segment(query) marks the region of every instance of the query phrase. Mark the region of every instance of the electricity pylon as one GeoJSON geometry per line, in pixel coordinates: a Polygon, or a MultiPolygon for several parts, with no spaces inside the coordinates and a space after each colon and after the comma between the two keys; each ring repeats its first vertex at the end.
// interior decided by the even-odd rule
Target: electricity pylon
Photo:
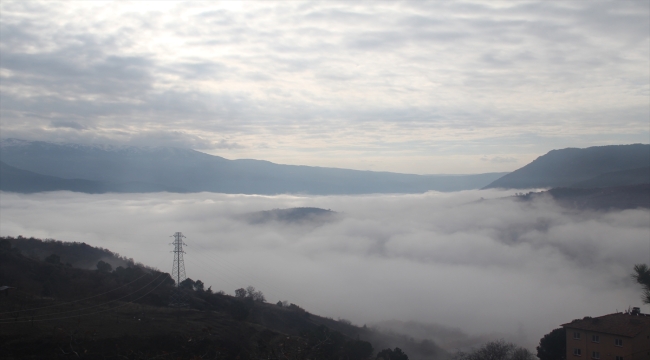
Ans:
{"type": "Polygon", "coordinates": [[[188,305],[186,296],[180,287],[182,282],[186,279],[186,277],[183,256],[184,253],[183,246],[187,246],[182,239],[186,237],[180,232],[176,232],[173,236],[175,241],[170,245],[174,245],[174,259],[172,272],[172,276],[176,282],[176,286],[173,291],[170,300],[170,306],[175,307],[184,307],[188,305]]]}

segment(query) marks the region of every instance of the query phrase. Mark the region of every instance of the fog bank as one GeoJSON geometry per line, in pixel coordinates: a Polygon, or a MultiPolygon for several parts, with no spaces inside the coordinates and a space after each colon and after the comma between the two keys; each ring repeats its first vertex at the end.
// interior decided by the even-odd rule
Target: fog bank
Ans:
{"type": "MultiPolygon", "coordinates": [[[[188,277],[201,280],[214,289],[232,294],[236,288],[253,285],[264,293],[268,301],[288,300],[316,314],[408,333],[417,338],[433,338],[449,349],[470,345],[491,338],[502,337],[533,349],[542,335],[572,319],[606,314],[640,304],[640,290],[630,278],[633,264],[650,261],[650,210],[599,212],[567,210],[557,206],[548,198],[523,203],[507,197],[511,192],[478,190],[453,193],[428,193],[419,195],[315,196],[250,196],[207,193],[191,194],[115,194],[95,195],[61,192],[28,195],[0,193],[0,234],[4,236],[30,236],[82,242],[106,248],[163,270],[172,271],[171,236],[176,230],[185,233],[187,245],[185,263],[188,277]],[[295,207],[315,207],[334,210],[338,214],[324,221],[287,222],[276,220],[253,223],[246,220],[246,213],[295,207]]],[[[641,311],[650,312],[646,305],[641,311]]]]}

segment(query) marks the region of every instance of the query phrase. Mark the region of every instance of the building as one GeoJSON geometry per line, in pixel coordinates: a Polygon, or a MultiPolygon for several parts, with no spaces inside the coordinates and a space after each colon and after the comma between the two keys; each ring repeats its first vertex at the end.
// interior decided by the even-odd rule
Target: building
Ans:
{"type": "Polygon", "coordinates": [[[650,360],[650,314],[641,314],[639,308],[634,308],[631,312],[610,314],[598,317],[586,317],[562,325],[566,331],[566,360],[589,359],[616,360],[650,360]]]}

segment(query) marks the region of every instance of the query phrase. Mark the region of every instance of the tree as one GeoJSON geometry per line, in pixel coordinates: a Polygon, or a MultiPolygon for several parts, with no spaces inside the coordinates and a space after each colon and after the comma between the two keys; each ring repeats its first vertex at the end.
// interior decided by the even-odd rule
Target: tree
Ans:
{"type": "Polygon", "coordinates": [[[45,258],[44,261],[48,263],[55,264],[60,264],[60,258],[59,256],[55,254],[51,254],[51,255],[45,258]]]}
{"type": "Polygon", "coordinates": [[[533,360],[534,358],[532,354],[528,349],[522,348],[518,348],[516,349],[515,349],[510,357],[510,360],[533,360]]]}
{"type": "Polygon", "coordinates": [[[643,289],[643,294],[642,299],[645,304],[650,304],[650,269],[647,265],[643,264],[638,264],[634,266],[635,274],[632,274],[632,276],[638,283],[642,285],[643,289]]]}
{"type": "MultiPolygon", "coordinates": [[[[373,353],[373,349],[372,345],[368,342],[359,340],[354,340],[348,342],[344,344],[343,349],[344,354],[346,359],[355,360],[362,360],[369,359],[373,353]]],[[[403,360],[409,360],[407,358],[403,360]]]]}
{"type": "Polygon", "coordinates": [[[246,289],[246,298],[248,298],[254,301],[262,302],[266,302],[264,294],[260,291],[256,291],[256,289],[252,286],[248,286],[246,289]]]}
{"type": "Polygon", "coordinates": [[[240,289],[235,290],[235,297],[240,298],[242,299],[246,297],[247,293],[245,289],[244,288],[240,288],[240,289]]]}
{"type": "Polygon", "coordinates": [[[455,360],[534,360],[533,355],[526,349],[518,347],[512,343],[508,343],[502,340],[498,340],[487,343],[478,349],[473,349],[470,353],[458,352],[454,357],[455,360]]]}
{"type": "Polygon", "coordinates": [[[541,360],[562,360],[566,359],[566,332],[564,328],[558,328],[543,336],[536,349],[537,351],[537,357],[541,360]]]}
{"type": "Polygon", "coordinates": [[[201,280],[197,280],[194,284],[194,290],[201,292],[204,291],[204,284],[201,280]]]}
{"type": "Polygon", "coordinates": [[[112,272],[112,266],[108,263],[105,262],[101,260],[96,264],[97,269],[99,272],[108,273],[112,272]]]}
{"type": "Polygon", "coordinates": [[[190,278],[186,278],[186,279],[182,281],[179,285],[180,288],[193,290],[195,285],[195,282],[190,278]]]}
{"type": "Polygon", "coordinates": [[[378,353],[376,357],[377,360],[407,360],[409,359],[407,355],[399,348],[398,349],[397,347],[393,350],[389,348],[383,350],[378,353]]]}

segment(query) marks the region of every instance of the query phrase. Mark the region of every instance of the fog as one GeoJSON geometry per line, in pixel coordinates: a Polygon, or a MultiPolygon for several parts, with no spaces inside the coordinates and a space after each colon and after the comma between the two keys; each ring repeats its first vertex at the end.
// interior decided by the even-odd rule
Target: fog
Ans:
{"type": "MultiPolygon", "coordinates": [[[[514,192],[477,190],[453,193],[429,193],[417,195],[321,196],[250,196],[207,193],[191,194],[113,194],[95,195],[61,192],[29,194],[0,193],[0,235],[23,236],[82,242],[112,250],[147,265],[172,271],[171,235],[180,230],[186,237],[185,265],[188,277],[233,295],[235,289],[251,285],[262,291],[270,303],[285,299],[313,313],[402,332],[417,338],[431,338],[449,350],[500,337],[533,349],[543,335],[573,319],[606,314],[641,305],[641,290],[630,277],[634,263],[650,262],[650,210],[598,212],[562,209],[547,198],[525,203],[510,197],[514,192]],[[246,213],[295,207],[315,207],[334,210],[338,214],[318,221],[289,222],[277,220],[250,222],[246,213]]],[[[641,311],[650,312],[647,304],[641,311]]]]}

